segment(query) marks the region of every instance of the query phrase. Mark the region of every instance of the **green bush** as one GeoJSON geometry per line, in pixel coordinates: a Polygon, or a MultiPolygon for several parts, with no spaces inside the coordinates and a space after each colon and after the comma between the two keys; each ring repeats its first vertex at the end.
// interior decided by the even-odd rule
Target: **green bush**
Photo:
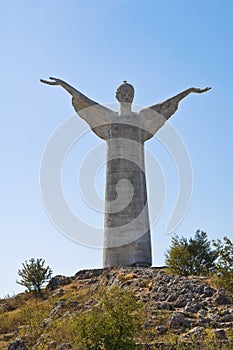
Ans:
{"type": "Polygon", "coordinates": [[[165,261],[168,268],[173,272],[183,275],[207,275],[210,271],[214,269],[215,265],[216,256],[216,252],[211,250],[211,242],[207,238],[207,233],[202,231],[198,230],[195,234],[194,238],[189,238],[189,240],[183,237],[179,238],[178,234],[172,238],[172,242],[171,246],[166,255],[166,259],[165,261]]]}
{"type": "Polygon", "coordinates": [[[78,350],[126,350],[133,349],[135,345],[135,337],[141,335],[142,331],[142,326],[145,320],[142,302],[136,300],[133,291],[122,289],[118,286],[114,286],[110,288],[103,288],[98,292],[96,297],[93,301],[94,305],[86,311],[82,311],[75,315],[73,314],[67,317],[61,318],[57,318],[46,331],[47,337],[44,345],[45,347],[48,341],[54,340],[59,344],[64,341],[70,343],[78,350]]]}
{"type": "Polygon", "coordinates": [[[229,238],[225,236],[222,241],[219,239],[213,242],[214,247],[216,248],[217,258],[216,268],[216,272],[214,276],[214,280],[215,284],[219,287],[224,288],[232,292],[233,292],[233,244],[229,238]]]}
{"type": "Polygon", "coordinates": [[[134,338],[136,334],[141,332],[142,326],[144,319],[142,309],[142,304],[136,301],[135,297],[132,291],[125,290],[117,286],[115,286],[108,289],[103,289],[100,291],[96,306],[91,311],[83,313],[78,316],[76,326],[77,324],[76,342],[82,350],[86,349],[91,350],[103,349],[110,350],[121,350],[133,349],[134,345],[134,338]]]}

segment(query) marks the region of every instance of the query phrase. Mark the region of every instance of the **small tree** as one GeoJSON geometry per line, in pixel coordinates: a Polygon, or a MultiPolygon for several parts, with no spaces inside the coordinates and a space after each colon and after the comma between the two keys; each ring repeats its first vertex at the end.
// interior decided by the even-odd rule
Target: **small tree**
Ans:
{"type": "Polygon", "coordinates": [[[203,231],[199,230],[195,233],[195,234],[194,238],[190,238],[188,247],[191,257],[190,268],[191,266],[191,274],[201,275],[201,274],[205,275],[209,273],[215,266],[214,262],[216,259],[216,255],[215,251],[212,251],[211,246],[211,241],[208,240],[207,233],[203,231]]]}
{"type": "Polygon", "coordinates": [[[167,266],[172,272],[177,273],[183,275],[188,275],[190,272],[190,268],[189,264],[191,260],[191,255],[188,249],[188,240],[183,237],[179,238],[179,237],[180,236],[176,235],[172,238],[172,243],[170,248],[165,256],[166,256],[166,258],[165,262],[167,266]]]}
{"type": "Polygon", "coordinates": [[[229,290],[233,293],[233,243],[229,238],[225,236],[222,241],[219,239],[215,241],[213,241],[213,245],[216,249],[217,257],[217,261],[216,266],[217,272],[215,280],[216,284],[220,287],[222,287],[229,290]]]}
{"type": "Polygon", "coordinates": [[[179,238],[177,234],[172,239],[172,244],[166,255],[166,264],[173,272],[178,273],[182,275],[201,275],[201,274],[205,275],[215,267],[214,261],[216,260],[216,253],[211,248],[211,242],[207,238],[207,233],[202,231],[198,230],[195,234],[194,238],[187,239],[183,237],[179,238]]]}
{"type": "Polygon", "coordinates": [[[45,267],[45,260],[41,259],[36,259],[32,258],[28,261],[25,261],[23,264],[22,262],[23,268],[18,270],[18,274],[21,278],[21,280],[16,282],[19,284],[26,287],[29,291],[36,291],[40,296],[41,294],[43,285],[50,280],[52,274],[52,270],[49,266],[45,267]]]}

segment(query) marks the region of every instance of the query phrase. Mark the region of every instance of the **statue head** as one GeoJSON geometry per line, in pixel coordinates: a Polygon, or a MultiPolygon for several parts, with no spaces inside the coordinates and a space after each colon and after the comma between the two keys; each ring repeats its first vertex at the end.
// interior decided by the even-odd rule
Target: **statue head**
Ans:
{"type": "Polygon", "coordinates": [[[119,85],[116,91],[116,95],[115,96],[117,100],[121,103],[128,103],[132,104],[134,96],[134,87],[130,84],[126,82],[128,81],[123,81],[123,84],[119,85]]]}

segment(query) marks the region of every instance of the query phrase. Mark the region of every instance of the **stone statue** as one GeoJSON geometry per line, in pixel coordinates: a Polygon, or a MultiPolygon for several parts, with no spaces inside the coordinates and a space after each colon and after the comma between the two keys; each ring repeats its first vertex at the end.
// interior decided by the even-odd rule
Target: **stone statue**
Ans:
{"type": "Polygon", "coordinates": [[[204,89],[190,88],[160,103],[153,105],[138,112],[132,112],[131,107],[134,96],[134,87],[125,81],[117,88],[116,97],[120,104],[120,112],[115,112],[90,99],[62,80],[50,77],[50,81],[40,79],[43,83],[51,85],[59,85],[71,94],[73,107],[79,116],[85,120],[96,135],[106,141],[107,147],[107,157],[105,203],[104,242],[103,267],[124,266],[152,266],[150,229],[148,209],[144,157],[144,143],[153,136],[176,111],[181,100],[191,93],[205,93],[210,87],[204,89]]]}

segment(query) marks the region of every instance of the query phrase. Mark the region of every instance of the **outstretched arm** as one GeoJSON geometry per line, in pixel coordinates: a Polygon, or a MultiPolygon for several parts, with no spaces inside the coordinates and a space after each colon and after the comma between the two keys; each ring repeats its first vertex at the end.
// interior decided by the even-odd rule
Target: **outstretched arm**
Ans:
{"type": "Polygon", "coordinates": [[[212,89],[209,87],[202,89],[192,87],[168,99],[163,102],[153,105],[147,108],[140,111],[139,114],[140,119],[147,131],[150,131],[153,136],[164,124],[175,112],[178,108],[179,102],[191,93],[198,93],[200,94],[212,89]]]}
{"type": "MultiPolygon", "coordinates": [[[[198,93],[200,94],[205,92],[211,89],[211,87],[207,87],[203,89],[197,88],[192,87],[178,94],[173,97],[170,98],[163,103],[167,104],[165,103],[177,104],[177,109],[178,107],[178,103],[184,98],[191,93],[198,93]]],[[[156,105],[155,105],[150,108],[156,108],[156,105]]]]}
{"type": "Polygon", "coordinates": [[[42,79],[40,79],[41,82],[48,85],[57,85],[61,86],[66,90],[73,96],[76,94],[80,94],[80,92],[67,83],[60,79],[52,77],[48,78],[52,81],[50,81],[42,79]]]}
{"type": "Polygon", "coordinates": [[[49,78],[51,81],[40,79],[42,83],[50,85],[57,85],[63,87],[72,97],[72,104],[75,110],[81,118],[85,120],[89,125],[94,132],[101,138],[105,138],[106,137],[102,134],[104,131],[103,127],[101,128],[100,127],[109,123],[110,122],[113,111],[107,108],[92,100],[77,90],[67,83],[60,79],[51,77],[49,78]],[[100,128],[102,133],[100,135],[100,128]]]}
{"type": "Polygon", "coordinates": [[[86,108],[91,107],[97,105],[102,108],[102,111],[105,112],[110,111],[110,110],[94,101],[90,99],[79,91],[64,81],[60,79],[52,77],[48,78],[53,81],[49,81],[42,79],[40,79],[41,82],[50,85],[57,85],[62,87],[73,97],[72,102],[73,105],[77,113],[86,108]]]}
{"type": "Polygon", "coordinates": [[[175,112],[178,108],[178,105],[181,100],[191,93],[196,93],[200,94],[205,92],[211,89],[211,87],[207,87],[203,89],[197,88],[192,87],[192,88],[187,89],[180,93],[166,100],[165,101],[151,106],[152,107],[148,107],[158,113],[162,114],[162,115],[166,120],[170,118],[175,112]]]}

